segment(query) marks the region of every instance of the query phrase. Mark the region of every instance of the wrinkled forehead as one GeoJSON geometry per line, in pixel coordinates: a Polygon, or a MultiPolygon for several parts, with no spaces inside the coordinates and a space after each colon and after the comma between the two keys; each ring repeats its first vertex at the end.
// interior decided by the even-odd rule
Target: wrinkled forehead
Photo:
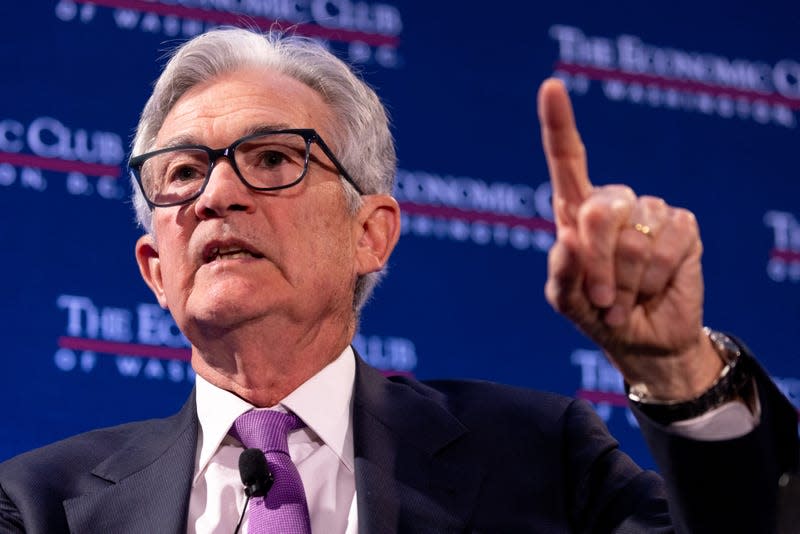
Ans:
{"type": "Polygon", "coordinates": [[[238,138],[270,125],[280,128],[312,128],[332,144],[337,145],[332,126],[334,111],[321,94],[301,81],[273,69],[261,68],[248,68],[225,73],[192,87],[177,99],[166,115],[156,135],[153,148],[162,148],[179,144],[203,144],[211,146],[227,145],[238,138]]]}

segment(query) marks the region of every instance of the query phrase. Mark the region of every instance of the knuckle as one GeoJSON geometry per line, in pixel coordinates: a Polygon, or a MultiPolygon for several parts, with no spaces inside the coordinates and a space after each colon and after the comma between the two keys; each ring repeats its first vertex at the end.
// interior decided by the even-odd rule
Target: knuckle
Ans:
{"type": "Polygon", "coordinates": [[[634,191],[630,186],[623,184],[611,184],[603,188],[609,193],[618,196],[630,201],[633,201],[638,197],[634,191]]]}
{"type": "Polygon", "coordinates": [[[648,237],[642,235],[634,230],[621,231],[617,244],[616,253],[617,258],[629,261],[647,261],[651,253],[651,248],[648,237]]]}
{"type": "Polygon", "coordinates": [[[684,208],[673,208],[673,218],[675,225],[684,230],[689,230],[697,233],[698,229],[698,225],[696,217],[693,212],[684,208]]]}
{"type": "Polygon", "coordinates": [[[613,184],[594,188],[595,189],[590,199],[596,206],[600,206],[610,217],[615,218],[626,217],[635,206],[637,201],[637,197],[631,188],[624,185],[613,184]]]}
{"type": "Polygon", "coordinates": [[[669,270],[677,261],[677,259],[671,250],[662,248],[652,251],[650,258],[650,263],[652,267],[660,271],[669,270]]]}
{"type": "Polygon", "coordinates": [[[664,199],[662,198],[649,195],[644,195],[639,198],[639,202],[641,206],[650,211],[655,212],[663,212],[668,206],[664,199]]]}
{"type": "Polygon", "coordinates": [[[577,217],[580,225],[585,228],[604,228],[610,226],[613,219],[613,216],[606,203],[601,199],[597,197],[592,197],[582,204],[578,211],[577,217]]]}

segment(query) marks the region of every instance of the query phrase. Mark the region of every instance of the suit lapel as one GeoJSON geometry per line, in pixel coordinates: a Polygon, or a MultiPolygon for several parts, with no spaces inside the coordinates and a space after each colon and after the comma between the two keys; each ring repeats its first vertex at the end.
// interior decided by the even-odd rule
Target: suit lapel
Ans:
{"type": "MultiPolygon", "coordinates": [[[[359,529],[362,533],[391,533],[408,530],[445,532],[463,530],[467,527],[484,473],[476,460],[482,452],[470,449],[469,431],[444,408],[444,397],[433,389],[414,381],[391,381],[357,358],[353,408],[354,443],[359,529]]],[[[108,484],[105,488],[65,501],[64,505],[71,532],[160,533],[185,532],[188,503],[193,475],[198,428],[194,392],[181,411],[171,418],[140,426],[120,449],[93,469],[92,475],[108,484]]]]}
{"type": "Polygon", "coordinates": [[[469,431],[445,409],[442,394],[415,381],[390,381],[358,358],[353,410],[354,443],[359,529],[362,533],[389,533],[409,530],[446,532],[466,529],[484,473],[475,460],[475,451],[470,450],[469,431]]]}
{"type": "Polygon", "coordinates": [[[189,495],[193,475],[198,426],[193,392],[181,412],[166,420],[155,420],[139,427],[119,450],[94,468],[91,474],[109,483],[105,488],[63,502],[71,532],[105,532],[126,533],[157,532],[162,533],[185,532],[189,495]]]}

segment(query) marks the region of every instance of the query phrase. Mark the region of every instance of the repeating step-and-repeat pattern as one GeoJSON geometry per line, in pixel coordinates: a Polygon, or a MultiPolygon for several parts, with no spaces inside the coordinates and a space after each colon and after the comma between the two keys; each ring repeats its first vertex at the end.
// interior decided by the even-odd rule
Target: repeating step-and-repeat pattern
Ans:
{"type": "Polygon", "coordinates": [[[139,232],[133,221],[126,164],[133,127],[168,51],[183,40],[220,25],[287,29],[320,40],[353,65],[379,92],[391,113],[399,154],[396,196],[403,209],[403,234],[386,279],[367,308],[354,346],[375,367],[422,377],[467,377],[488,379],[575,395],[591,401],[626,450],[644,465],[652,465],[623,399],[621,378],[596,348],[549,308],[543,297],[547,252],[554,239],[550,191],[535,112],[535,89],[546,76],[561,76],[571,92],[595,183],[627,183],[640,193],[657,195],[697,213],[705,243],[706,324],[742,336],[793,401],[800,402],[800,183],[796,177],[800,150],[800,49],[796,33],[800,6],[792,2],[742,5],[680,0],[673,2],[624,2],[608,9],[589,1],[549,5],[525,1],[207,0],[42,0],[4,2],[0,94],[0,246],[5,256],[2,269],[0,401],[6,408],[0,428],[0,459],[89,428],[174,413],[194,385],[187,341],[141,282],[132,249],[139,232]]]}

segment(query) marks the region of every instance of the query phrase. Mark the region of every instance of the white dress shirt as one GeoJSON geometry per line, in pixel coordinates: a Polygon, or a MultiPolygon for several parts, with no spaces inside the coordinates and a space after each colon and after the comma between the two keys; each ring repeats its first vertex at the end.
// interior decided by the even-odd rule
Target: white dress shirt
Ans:
{"type": "MultiPolygon", "coordinates": [[[[312,532],[356,534],[357,528],[352,421],[352,398],[355,375],[355,354],[348,346],[339,357],[282,400],[274,409],[293,412],[308,426],[288,434],[289,455],[297,467],[304,486],[310,513],[312,532]]],[[[187,528],[189,534],[232,534],[242,512],[246,498],[238,469],[238,458],[244,447],[227,433],[238,416],[254,407],[234,394],[214,386],[197,375],[196,384],[197,412],[200,424],[194,477],[190,497],[187,528]]],[[[247,532],[247,517],[240,532],[247,532]]]]}

